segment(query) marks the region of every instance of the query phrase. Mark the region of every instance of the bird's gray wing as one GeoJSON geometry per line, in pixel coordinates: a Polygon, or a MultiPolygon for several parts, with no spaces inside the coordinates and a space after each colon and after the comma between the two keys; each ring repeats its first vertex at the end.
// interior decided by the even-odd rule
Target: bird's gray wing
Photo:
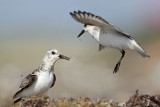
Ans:
{"type": "Polygon", "coordinates": [[[122,36],[128,38],[132,40],[134,38],[129,35],[123,32],[117,31],[113,31],[116,33],[117,33],[122,36]]]}
{"type": "Polygon", "coordinates": [[[83,11],[85,12],[77,11],[72,12],[74,13],[70,12],[70,14],[72,17],[72,18],[81,23],[87,25],[87,24],[92,25],[98,26],[104,31],[112,31],[116,33],[118,33],[122,36],[126,37],[130,39],[132,38],[131,36],[125,33],[119,28],[118,27],[111,24],[107,21],[101,17],[99,16],[97,16],[91,13],[87,12],[83,11]]]}
{"type": "Polygon", "coordinates": [[[34,71],[23,79],[20,86],[18,91],[17,91],[13,97],[14,98],[16,98],[17,94],[19,94],[19,93],[33,84],[37,78],[37,77],[38,76],[33,73],[37,70],[34,71]]]}
{"type": "Polygon", "coordinates": [[[121,31],[119,28],[115,26],[110,24],[110,23],[101,17],[99,16],[97,16],[91,13],[87,12],[83,11],[85,12],[77,11],[79,12],[75,11],[72,13],[71,11],[70,14],[72,17],[74,19],[79,22],[83,24],[84,24],[88,25],[86,24],[93,25],[105,28],[114,30],[121,31]]]}
{"type": "Polygon", "coordinates": [[[54,73],[53,75],[54,77],[53,82],[50,88],[52,88],[54,86],[56,79],[56,77],[54,73]]]}

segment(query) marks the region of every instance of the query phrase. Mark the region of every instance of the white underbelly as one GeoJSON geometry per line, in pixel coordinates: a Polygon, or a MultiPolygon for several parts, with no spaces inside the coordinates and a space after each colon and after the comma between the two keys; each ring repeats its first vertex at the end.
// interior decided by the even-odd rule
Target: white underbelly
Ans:
{"type": "Polygon", "coordinates": [[[21,95],[27,97],[29,97],[33,95],[40,94],[41,94],[48,90],[51,86],[53,82],[53,77],[54,79],[53,74],[53,72],[41,72],[41,74],[40,72],[37,80],[36,80],[34,84],[31,85],[33,86],[26,88],[28,89],[24,89],[21,95]]]}
{"type": "Polygon", "coordinates": [[[99,43],[107,47],[110,47],[120,49],[132,49],[133,47],[131,43],[132,40],[126,37],[124,37],[115,33],[116,34],[110,33],[105,33],[107,34],[102,34],[99,36],[94,37],[99,43]]]}

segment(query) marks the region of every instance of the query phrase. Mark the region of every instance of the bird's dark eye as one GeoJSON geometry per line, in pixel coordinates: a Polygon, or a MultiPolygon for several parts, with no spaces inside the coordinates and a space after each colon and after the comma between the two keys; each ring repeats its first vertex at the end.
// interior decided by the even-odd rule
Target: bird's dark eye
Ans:
{"type": "Polygon", "coordinates": [[[52,52],[53,56],[55,53],[56,52],[52,52]]]}

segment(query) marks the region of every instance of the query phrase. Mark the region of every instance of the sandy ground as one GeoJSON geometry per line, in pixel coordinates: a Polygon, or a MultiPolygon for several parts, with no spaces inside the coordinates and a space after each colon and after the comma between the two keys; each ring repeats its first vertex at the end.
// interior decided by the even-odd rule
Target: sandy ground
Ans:
{"type": "Polygon", "coordinates": [[[160,95],[155,95],[153,96],[145,94],[140,95],[138,91],[139,90],[137,90],[134,95],[130,97],[127,101],[120,102],[111,100],[96,99],[84,98],[76,98],[78,99],[70,98],[69,99],[63,98],[57,99],[53,99],[47,96],[45,98],[43,101],[39,100],[39,97],[37,96],[32,97],[32,98],[22,102],[19,102],[15,104],[14,105],[12,101],[11,103],[11,100],[6,99],[1,105],[1,107],[160,107],[160,95]],[[8,100],[8,102],[6,101],[8,100]]]}

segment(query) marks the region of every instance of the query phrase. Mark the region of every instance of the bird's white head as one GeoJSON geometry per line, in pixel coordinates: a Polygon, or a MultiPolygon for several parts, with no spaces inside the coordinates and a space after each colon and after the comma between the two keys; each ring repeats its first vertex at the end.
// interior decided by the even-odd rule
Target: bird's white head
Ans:
{"type": "Polygon", "coordinates": [[[92,35],[94,36],[95,35],[99,34],[100,30],[99,27],[91,25],[86,24],[88,25],[85,24],[82,31],[81,32],[77,37],[77,38],[81,36],[83,33],[88,32],[92,35]]]}
{"type": "Polygon", "coordinates": [[[64,59],[69,60],[70,58],[59,53],[58,50],[54,49],[52,49],[48,51],[47,52],[44,58],[43,57],[42,66],[43,71],[47,71],[51,69],[53,69],[54,66],[53,66],[58,59],[64,59]]]}
{"type": "Polygon", "coordinates": [[[52,49],[48,51],[47,52],[43,60],[44,63],[48,63],[53,64],[54,63],[59,59],[64,59],[69,60],[70,58],[59,53],[58,50],[54,49],[52,49]]]}

